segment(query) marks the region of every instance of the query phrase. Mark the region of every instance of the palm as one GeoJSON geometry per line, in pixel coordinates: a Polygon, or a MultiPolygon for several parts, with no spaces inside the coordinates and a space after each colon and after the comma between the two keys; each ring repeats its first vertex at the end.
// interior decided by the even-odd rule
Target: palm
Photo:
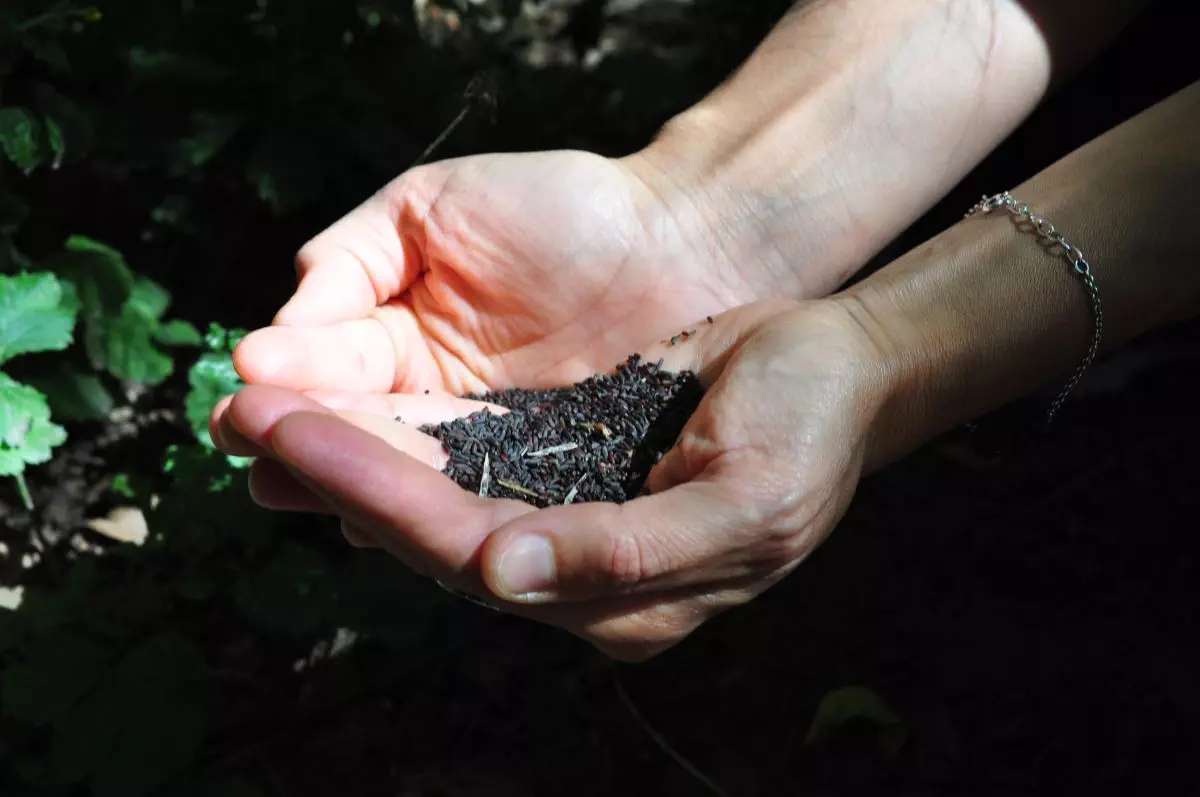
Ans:
{"type": "MultiPolygon", "coordinates": [[[[349,288],[326,277],[311,279],[323,294],[358,291],[359,306],[317,329],[305,329],[307,379],[259,379],[302,389],[347,389],[347,363],[372,372],[348,381],[370,392],[439,389],[459,393],[514,385],[539,386],[567,383],[608,368],[632,352],[698,318],[739,304],[747,297],[715,277],[703,252],[686,244],[648,186],[623,164],[583,153],[484,156],[444,162],[411,172],[311,243],[302,259],[313,274],[338,256],[355,264],[340,269],[342,283],[367,280],[370,287],[349,288]],[[340,359],[323,370],[317,361],[324,357],[340,359]]],[[[243,356],[243,371],[255,372],[254,358],[243,356]]],[[[307,291],[304,279],[293,305],[307,291]]]]}

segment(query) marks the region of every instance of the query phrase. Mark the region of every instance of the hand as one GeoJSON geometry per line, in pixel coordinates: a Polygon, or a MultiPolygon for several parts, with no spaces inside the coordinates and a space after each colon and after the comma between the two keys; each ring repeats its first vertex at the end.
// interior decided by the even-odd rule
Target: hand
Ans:
{"type": "MultiPolygon", "coordinates": [[[[334,512],[353,542],[383,547],[417,569],[506,610],[568,630],[622,661],[642,660],[673,646],[715,614],[751,600],[792,571],[829,533],[846,509],[859,479],[881,397],[872,345],[842,306],[824,302],[754,304],[704,323],[685,345],[644,349],[646,358],[664,358],[669,369],[694,368],[710,388],[680,438],[649,476],[650,495],[622,504],[582,504],[538,510],[519,502],[478,498],[438,472],[440,445],[406,425],[351,413],[352,424],[304,396],[274,388],[248,388],[234,399],[215,431],[227,452],[262,456],[252,476],[252,489],[259,503],[272,508],[334,512]],[[305,502],[295,501],[305,487],[305,502]]],[[[413,396],[407,409],[429,420],[468,412],[476,406],[451,406],[434,397],[413,396]]]]}
{"type": "Polygon", "coordinates": [[[713,225],[698,220],[697,210],[639,155],[616,161],[575,151],[516,155],[488,155],[436,163],[407,172],[305,246],[298,255],[299,288],[277,316],[275,325],[248,335],[235,354],[235,364],[247,382],[308,391],[382,395],[429,390],[461,394],[517,385],[528,387],[570,383],[610,366],[647,341],[675,333],[683,324],[755,299],[747,264],[740,273],[727,265],[728,252],[705,239],[713,225]]]}

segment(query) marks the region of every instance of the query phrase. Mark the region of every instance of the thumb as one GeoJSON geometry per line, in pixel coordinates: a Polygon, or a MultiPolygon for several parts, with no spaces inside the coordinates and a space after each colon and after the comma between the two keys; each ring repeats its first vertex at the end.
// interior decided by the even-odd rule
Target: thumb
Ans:
{"type": "Polygon", "coordinates": [[[293,296],[276,315],[274,323],[283,326],[317,326],[366,317],[379,306],[407,289],[421,271],[421,257],[415,239],[420,223],[409,203],[395,200],[402,187],[399,180],[347,214],[302,247],[296,258],[298,285],[293,296]]]}
{"type": "Polygon", "coordinates": [[[520,603],[570,602],[674,588],[706,580],[713,566],[735,547],[745,525],[742,511],[719,482],[697,479],[661,493],[638,498],[624,504],[592,503],[548,508],[516,518],[489,535],[480,552],[482,576],[491,591],[502,599],[520,603]]]}

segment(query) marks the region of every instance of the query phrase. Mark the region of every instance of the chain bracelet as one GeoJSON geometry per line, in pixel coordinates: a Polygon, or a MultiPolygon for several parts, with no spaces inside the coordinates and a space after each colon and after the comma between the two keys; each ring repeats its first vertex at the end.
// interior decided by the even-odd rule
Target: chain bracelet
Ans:
{"type": "Polygon", "coordinates": [[[1047,412],[1047,425],[1051,423],[1088,368],[1095,360],[1099,351],[1103,334],[1103,307],[1099,290],[1090,265],[1079,248],[1069,242],[1048,220],[1031,212],[1028,205],[1014,199],[1007,190],[991,197],[985,196],[965,214],[964,219],[980,213],[988,213],[1000,209],[1006,210],[1018,224],[1028,223],[1042,240],[1061,250],[1063,255],[1087,290],[1091,305],[1094,324],[1093,334],[1087,353],[1056,397],[1047,412]]]}

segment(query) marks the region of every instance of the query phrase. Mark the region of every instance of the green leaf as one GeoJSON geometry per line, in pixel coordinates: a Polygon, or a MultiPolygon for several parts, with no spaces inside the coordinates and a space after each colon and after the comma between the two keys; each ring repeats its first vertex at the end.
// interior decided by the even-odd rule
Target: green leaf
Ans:
{"type": "Polygon", "coordinates": [[[121,253],[106,244],[84,236],[72,236],[67,241],[62,252],[46,261],[43,265],[71,284],[78,294],[81,311],[85,317],[118,314],[134,288],[135,277],[121,253]]]}
{"type": "Polygon", "coordinates": [[[16,107],[0,108],[0,148],[9,159],[25,174],[29,174],[45,161],[48,155],[43,124],[36,114],[26,108],[16,107]]]}
{"type": "Polygon", "coordinates": [[[34,96],[37,107],[45,117],[48,129],[52,130],[50,144],[63,163],[77,163],[90,151],[94,143],[95,134],[88,114],[77,105],[58,92],[51,85],[39,84],[34,87],[34,96]],[[59,143],[55,149],[55,136],[59,143]]]}
{"type": "Polygon", "coordinates": [[[93,373],[86,373],[66,363],[60,363],[56,369],[47,375],[30,377],[27,382],[47,396],[54,417],[63,420],[78,421],[102,419],[110,413],[115,405],[114,399],[99,377],[93,373]]]}
{"type": "Polygon", "coordinates": [[[208,448],[214,447],[208,429],[210,416],[217,403],[223,398],[239,391],[244,384],[235,369],[230,355],[223,352],[209,352],[202,355],[190,369],[188,379],[190,388],[185,400],[186,416],[197,439],[208,448]]]}
{"type": "Polygon", "coordinates": [[[110,488],[115,493],[123,497],[132,499],[136,498],[137,493],[133,485],[133,480],[128,473],[119,473],[114,475],[110,488]]]}
{"type": "Polygon", "coordinates": [[[139,277],[135,281],[130,295],[126,302],[126,307],[131,311],[153,322],[157,322],[167,310],[170,304],[170,293],[163,287],[157,283],[147,278],[139,277]]]}
{"type": "Polygon", "coordinates": [[[283,213],[305,204],[319,195],[322,185],[321,161],[307,141],[290,131],[272,131],[263,136],[249,162],[247,175],[259,198],[277,213],[283,213]]]}
{"type": "Polygon", "coordinates": [[[874,728],[880,752],[888,756],[896,755],[907,739],[908,731],[904,722],[893,712],[876,692],[864,686],[848,686],[826,692],[819,704],[805,741],[806,746],[818,746],[842,735],[851,725],[863,723],[874,728]]]}
{"type": "Polygon", "coordinates": [[[217,322],[211,322],[205,334],[205,345],[215,352],[231,352],[246,335],[248,330],[237,328],[227,329],[217,322]]]}
{"type": "Polygon", "coordinates": [[[0,372],[0,476],[14,476],[23,472],[26,466],[45,463],[51,458],[53,448],[66,441],[66,430],[50,421],[50,410],[44,396],[36,390],[16,382],[7,375],[0,372]]]}
{"type": "Polygon", "coordinates": [[[200,650],[188,639],[170,634],[148,640],[129,652],[103,682],[72,711],[54,745],[53,755],[56,771],[69,781],[88,780],[96,797],[145,797],[188,771],[201,749],[206,729],[206,707],[212,692],[200,650]]]}
{"type": "Polygon", "coordinates": [[[62,634],[39,640],[25,649],[20,662],[11,666],[0,675],[0,702],[5,716],[35,725],[46,725],[57,721],[95,685],[106,669],[107,659],[106,651],[94,642],[71,635],[62,634]]]}
{"type": "Polygon", "coordinates": [[[154,333],[154,339],[162,345],[176,347],[184,346],[195,347],[204,345],[204,338],[196,327],[187,321],[175,319],[157,326],[154,333]]]}
{"type": "Polygon", "coordinates": [[[156,347],[159,320],[169,305],[170,294],[154,281],[135,276],[119,252],[103,243],[85,237],[75,236],[68,240],[65,251],[44,265],[72,284],[77,291],[84,324],[83,336],[84,347],[93,368],[107,372],[118,378],[144,384],[159,384],[173,373],[173,359],[156,347]]]}
{"type": "Polygon", "coordinates": [[[62,287],[52,273],[37,273],[12,276],[0,276],[0,364],[22,354],[46,351],[60,351],[68,347],[72,340],[76,315],[63,305],[62,287]]]}
{"type": "Polygon", "coordinates": [[[117,318],[95,318],[90,325],[95,329],[94,337],[85,338],[94,367],[105,370],[117,378],[148,385],[160,384],[170,376],[174,367],[172,358],[157,348],[153,337],[158,323],[143,314],[145,308],[132,304],[126,306],[117,318]]]}

